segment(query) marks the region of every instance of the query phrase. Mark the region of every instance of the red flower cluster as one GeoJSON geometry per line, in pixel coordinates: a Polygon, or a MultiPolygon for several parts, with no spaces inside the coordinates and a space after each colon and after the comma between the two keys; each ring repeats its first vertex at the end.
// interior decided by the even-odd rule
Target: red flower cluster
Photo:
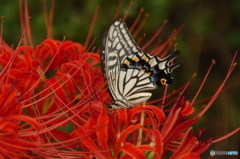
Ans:
{"type": "Polygon", "coordinates": [[[103,99],[106,98],[106,92],[101,94],[98,92],[93,96],[93,90],[100,90],[104,85],[100,71],[100,67],[96,67],[99,62],[99,55],[86,52],[82,45],[68,41],[63,42],[52,40],[45,40],[35,49],[28,46],[18,47],[15,51],[3,43],[0,48],[1,52],[0,60],[1,64],[0,111],[0,125],[1,129],[0,156],[27,156],[26,151],[36,152],[44,146],[43,144],[51,140],[69,139],[70,135],[63,131],[57,130],[57,128],[67,125],[74,121],[81,125],[86,122],[87,116],[85,114],[88,109],[89,102],[96,97],[103,99]],[[47,137],[45,133],[51,133],[50,138],[47,137]]]}
{"type": "MultiPolygon", "coordinates": [[[[200,130],[196,138],[194,137],[191,127],[201,116],[192,119],[188,117],[194,112],[193,105],[183,96],[178,96],[170,95],[164,98],[165,103],[162,108],[152,105],[137,106],[132,109],[123,109],[112,112],[104,105],[111,100],[106,90],[101,71],[100,65],[100,59],[98,53],[91,53],[86,51],[81,44],[68,41],[45,40],[39,45],[35,49],[28,46],[19,47],[14,50],[3,43],[0,48],[1,52],[0,63],[1,63],[0,112],[0,158],[54,157],[61,157],[104,158],[160,158],[164,156],[169,156],[169,158],[197,158],[212,144],[212,138],[202,141],[198,140],[204,130],[200,130]]],[[[188,84],[177,91],[183,91],[188,84]]],[[[203,109],[202,113],[207,110],[203,109]]]]}
{"type": "MultiPolygon", "coordinates": [[[[202,141],[201,137],[205,129],[199,130],[196,135],[193,135],[192,127],[208,109],[222,91],[225,83],[234,68],[234,62],[232,62],[226,77],[216,92],[212,97],[206,99],[208,102],[203,110],[197,113],[194,107],[195,103],[195,99],[190,102],[183,94],[191,80],[189,81],[174,93],[167,95],[157,101],[137,106],[131,109],[123,109],[112,111],[109,110],[106,105],[112,102],[104,82],[100,64],[100,58],[97,53],[89,52],[80,44],[69,41],[45,40],[35,48],[30,46],[17,46],[16,50],[10,47],[0,38],[0,135],[0,158],[118,158],[126,159],[135,158],[139,159],[146,158],[197,159],[211,144],[226,138],[240,130],[240,128],[219,139],[215,140],[210,137],[202,141]]],[[[178,32],[174,32],[167,41],[151,50],[149,54],[158,55],[161,51],[161,56],[165,56],[171,45],[169,45],[178,32]]],[[[165,26],[165,21],[164,25],[159,29],[154,37],[142,47],[145,48],[152,42],[165,26]]],[[[28,22],[24,22],[25,17],[21,19],[26,28],[30,28],[28,22]]]]}

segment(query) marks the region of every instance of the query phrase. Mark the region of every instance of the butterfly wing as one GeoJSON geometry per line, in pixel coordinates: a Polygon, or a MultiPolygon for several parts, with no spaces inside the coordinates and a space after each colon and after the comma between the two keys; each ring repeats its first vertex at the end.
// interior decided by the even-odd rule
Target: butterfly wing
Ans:
{"type": "MultiPolygon", "coordinates": [[[[120,19],[117,19],[104,34],[103,41],[102,39],[101,52],[102,68],[104,75],[105,73],[105,79],[108,83],[108,87],[111,95],[113,99],[122,99],[123,95],[123,85],[119,86],[119,76],[122,77],[120,74],[121,69],[121,65],[124,59],[128,56],[136,52],[140,52],[143,53],[131,36],[127,27],[125,23],[120,19]]],[[[123,105],[127,105],[124,101],[123,105]]]]}
{"type": "Polygon", "coordinates": [[[111,95],[114,100],[112,104],[109,107],[113,109],[122,108],[133,106],[140,104],[146,101],[150,98],[152,94],[146,91],[155,89],[160,86],[172,83],[172,75],[171,77],[172,70],[179,66],[183,61],[179,61],[173,64],[172,65],[172,60],[176,58],[179,54],[179,51],[176,51],[163,59],[143,53],[143,52],[133,39],[127,27],[123,21],[119,19],[110,26],[109,30],[105,32],[102,43],[101,48],[102,70],[105,75],[105,79],[108,84],[108,88],[111,95]]]}

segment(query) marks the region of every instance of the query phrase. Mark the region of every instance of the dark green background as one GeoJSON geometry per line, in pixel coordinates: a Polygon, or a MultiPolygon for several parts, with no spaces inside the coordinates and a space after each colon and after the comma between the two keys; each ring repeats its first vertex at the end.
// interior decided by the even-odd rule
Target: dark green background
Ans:
{"type": "MultiPolygon", "coordinates": [[[[151,13],[140,35],[146,33],[145,43],[150,38],[161,25],[166,18],[169,22],[159,37],[166,40],[174,28],[179,28],[182,24],[186,23],[186,25],[177,38],[178,45],[177,49],[181,51],[180,58],[185,61],[184,65],[174,71],[175,83],[171,87],[176,89],[188,80],[195,71],[199,74],[191,84],[188,95],[190,99],[193,97],[209,66],[213,58],[218,63],[214,67],[201,94],[198,99],[200,100],[213,94],[224,78],[232,57],[235,51],[240,49],[240,0],[194,0],[184,0],[180,1],[174,0],[140,0],[135,2],[126,21],[128,27],[132,24],[140,8],[145,7],[145,13],[151,13]]],[[[99,46],[102,34],[109,26],[112,21],[118,5],[119,1],[95,0],[82,1],[78,0],[55,0],[54,27],[54,38],[60,40],[65,36],[70,40],[84,44],[94,11],[99,3],[100,10],[96,24],[94,29],[92,38],[97,37],[94,46],[99,46]]],[[[207,134],[209,134],[217,128],[215,138],[222,136],[240,126],[240,112],[240,83],[240,54],[235,62],[239,62],[227,83],[228,89],[222,93],[210,109],[201,119],[195,127],[195,131],[199,127],[207,127],[207,134]]],[[[0,0],[0,15],[5,16],[4,20],[3,39],[10,45],[14,44],[16,46],[21,36],[18,1],[13,0],[0,0]]],[[[32,34],[35,46],[46,38],[46,30],[44,22],[43,13],[42,1],[33,0],[29,2],[29,11],[32,18],[31,21],[32,34]]],[[[235,150],[239,151],[240,147],[239,133],[225,140],[211,146],[209,150],[224,150],[228,151],[235,150]]],[[[123,16],[130,1],[125,0],[119,16],[123,16]]],[[[209,151],[205,151],[204,158],[209,156],[209,151]]],[[[195,107],[200,110],[201,105],[195,107]]],[[[46,3],[50,6],[51,0],[46,3]]],[[[149,46],[146,51],[151,50],[149,46]]],[[[238,157],[234,156],[232,158],[238,157]]]]}

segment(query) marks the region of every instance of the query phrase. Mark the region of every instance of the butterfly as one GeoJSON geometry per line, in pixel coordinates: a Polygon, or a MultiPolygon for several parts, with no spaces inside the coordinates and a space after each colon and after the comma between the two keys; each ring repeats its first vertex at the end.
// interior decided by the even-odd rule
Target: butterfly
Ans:
{"type": "Polygon", "coordinates": [[[144,53],[134,40],[129,31],[125,23],[122,19],[117,19],[119,20],[114,21],[108,30],[104,33],[101,46],[100,48],[101,52],[101,63],[105,81],[107,81],[108,89],[114,101],[108,107],[112,109],[130,108],[140,104],[147,101],[151,97],[152,93],[148,92],[148,91],[156,89],[158,87],[173,83],[172,70],[181,65],[183,61],[177,61],[176,63],[172,63],[172,60],[176,58],[180,54],[179,50],[174,52],[168,56],[162,59],[156,56],[152,56],[146,53],[144,53]]]}

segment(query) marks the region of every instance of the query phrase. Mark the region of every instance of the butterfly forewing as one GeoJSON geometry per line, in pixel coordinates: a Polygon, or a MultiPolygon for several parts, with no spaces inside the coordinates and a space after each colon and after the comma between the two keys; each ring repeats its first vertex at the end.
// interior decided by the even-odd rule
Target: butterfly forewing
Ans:
{"type": "Polygon", "coordinates": [[[181,62],[176,63],[172,65],[170,63],[179,53],[174,53],[163,59],[143,53],[143,52],[133,39],[125,23],[120,19],[115,21],[105,33],[103,39],[101,47],[101,60],[104,77],[107,82],[109,91],[114,101],[109,107],[113,109],[129,107],[137,105],[142,103],[146,101],[151,97],[151,93],[145,91],[156,89],[155,88],[165,84],[161,81],[172,81],[171,73],[173,69],[179,66],[181,62]]]}
{"type": "MultiPolygon", "coordinates": [[[[123,83],[124,81],[123,79],[119,80],[119,76],[124,77],[122,74],[126,74],[124,72],[120,74],[121,70],[121,65],[126,57],[134,53],[134,52],[138,52],[143,54],[141,50],[133,39],[125,23],[121,20],[116,20],[111,26],[108,31],[105,32],[101,48],[102,64],[103,71],[105,75],[105,79],[108,83],[108,87],[111,95],[112,95],[113,99],[122,99],[124,89],[124,85],[128,84],[127,83],[123,83]]],[[[131,74],[130,76],[129,72],[127,77],[131,78],[131,74]]],[[[128,83],[133,83],[128,80],[128,83]]]]}

